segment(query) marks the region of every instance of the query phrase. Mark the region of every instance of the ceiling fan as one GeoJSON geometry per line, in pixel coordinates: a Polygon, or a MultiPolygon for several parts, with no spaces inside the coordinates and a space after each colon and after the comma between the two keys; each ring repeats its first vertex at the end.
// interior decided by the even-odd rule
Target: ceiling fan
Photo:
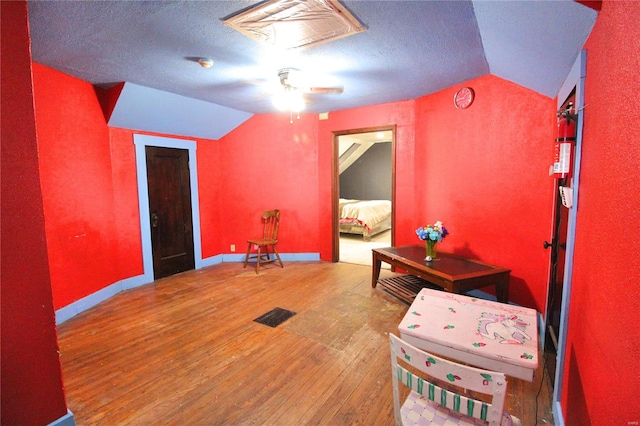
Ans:
{"type": "Polygon", "coordinates": [[[310,79],[308,75],[299,70],[292,68],[286,68],[279,70],[278,75],[283,90],[276,94],[273,101],[275,106],[279,109],[290,111],[290,122],[293,123],[293,114],[296,113],[298,120],[300,117],[299,112],[304,109],[305,102],[303,95],[310,94],[341,94],[344,89],[340,86],[329,87],[315,86],[309,83],[310,79]]]}
{"type": "Polygon", "coordinates": [[[310,78],[306,73],[294,68],[285,68],[278,71],[278,76],[282,85],[285,89],[292,89],[309,94],[341,94],[344,90],[342,86],[328,87],[315,87],[309,83],[310,78]]]}

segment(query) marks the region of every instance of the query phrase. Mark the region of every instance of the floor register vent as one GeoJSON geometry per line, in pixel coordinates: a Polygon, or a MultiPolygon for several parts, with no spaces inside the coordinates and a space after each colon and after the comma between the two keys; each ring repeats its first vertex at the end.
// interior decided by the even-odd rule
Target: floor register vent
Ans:
{"type": "Polygon", "coordinates": [[[274,309],[262,315],[254,320],[255,322],[272,327],[276,327],[297,313],[295,312],[280,308],[274,308],[274,309]]]}

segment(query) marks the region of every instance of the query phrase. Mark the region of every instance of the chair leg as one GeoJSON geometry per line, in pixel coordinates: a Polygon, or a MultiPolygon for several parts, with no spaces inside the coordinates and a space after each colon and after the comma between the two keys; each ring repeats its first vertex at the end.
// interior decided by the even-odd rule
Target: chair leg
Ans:
{"type": "Polygon", "coordinates": [[[245,259],[243,268],[246,268],[250,255],[251,245],[253,244],[249,243],[248,242],[248,247],[245,259]]]}
{"type": "Polygon", "coordinates": [[[262,246],[258,245],[257,253],[256,266],[256,274],[260,273],[259,272],[261,257],[261,250],[262,246]]]}
{"type": "MultiPolygon", "coordinates": [[[[256,274],[259,274],[260,264],[262,260],[262,256],[267,256],[263,263],[274,262],[276,259],[270,259],[271,254],[268,246],[263,246],[257,245],[256,266],[256,274]],[[261,252],[264,247],[264,253],[261,252]]],[[[246,268],[250,258],[252,245],[251,243],[248,243],[247,253],[246,254],[243,267],[246,268]]],[[[272,246],[273,253],[274,253],[280,266],[282,268],[284,267],[278,252],[274,246],[272,246]]]]}
{"type": "Polygon", "coordinates": [[[283,268],[284,267],[279,255],[276,249],[275,244],[272,248],[276,256],[281,268],[283,268]]]}

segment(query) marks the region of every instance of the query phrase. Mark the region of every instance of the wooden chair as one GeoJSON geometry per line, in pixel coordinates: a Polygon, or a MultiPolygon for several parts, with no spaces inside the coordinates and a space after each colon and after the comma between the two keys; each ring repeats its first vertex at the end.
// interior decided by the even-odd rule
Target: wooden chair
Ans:
{"type": "Polygon", "coordinates": [[[266,211],[262,214],[263,228],[263,233],[262,238],[256,239],[247,239],[248,246],[244,264],[245,269],[250,259],[256,259],[256,274],[259,274],[260,265],[277,261],[283,269],[283,264],[277,251],[276,246],[277,242],[280,213],[278,209],[266,211]],[[270,246],[276,257],[271,257],[269,250],[270,246]],[[257,254],[251,254],[252,246],[257,250],[257,254]],[[264,252],[261,251],[264,247],[264,252]]]}
{"type": "Polygon", "coordinates": [[[507,392],[507,380],[503,373],[480,369],[444,359],[421,350],[405,342],[395,335],[390,334],[390,341],[395,419],[397,425],[431,424],[508,426],[521,424],[519,418],[510,416],[503,408],[507,392]],[[399,383],[403,384],[411,390],[401,407],[399,383]]]}

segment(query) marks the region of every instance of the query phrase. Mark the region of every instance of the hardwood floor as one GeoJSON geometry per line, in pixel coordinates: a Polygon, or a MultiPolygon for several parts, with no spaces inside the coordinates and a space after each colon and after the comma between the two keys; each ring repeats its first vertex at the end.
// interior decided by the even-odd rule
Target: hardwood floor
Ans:
{"type": "MultiPolygon", "coordinates": [[[[371,267],[341,263],[288,262],[283,269],[271,264],[258,274],[238,263],[227,263],[162,279],[151,284],[123,292],[60,325],[58,332],[67,401],[78,425],[140,425],[163,424],[190,425],[305,425],[389,425],[393,424],[393,414],[388,333],[397,334],[397,325],[409,307],[378,288],[371,289],[371,267]],[[275,307],[292,310],[298,313],[279,326],[272,328],[252,321],[275,307]]],[[[534,384],[510,378],[507,409],[522,420],[524,426],[534,425],[537,417],[539,424],[552,424],[548,376],[541,366],[534,384]]],[[[381,276],[391,275],[390,270],[382,270],[381,276]]]]}

